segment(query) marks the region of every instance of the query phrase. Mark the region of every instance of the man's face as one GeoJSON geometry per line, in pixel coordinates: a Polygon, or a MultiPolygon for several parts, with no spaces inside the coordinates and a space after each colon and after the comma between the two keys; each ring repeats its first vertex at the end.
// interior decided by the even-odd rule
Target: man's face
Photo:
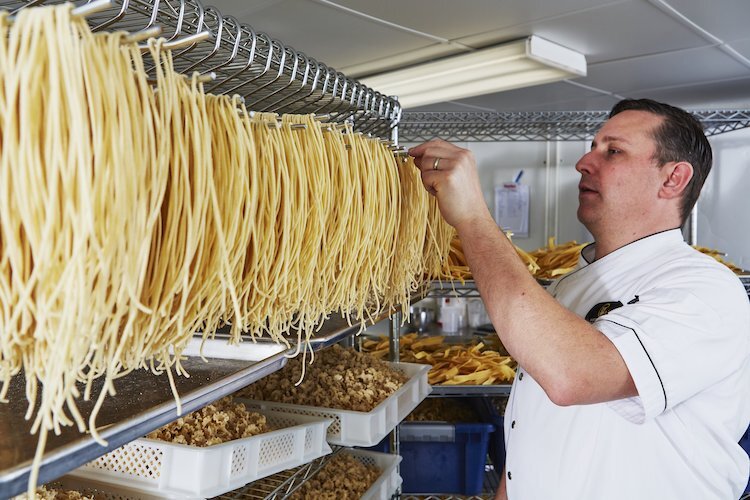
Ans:
{"type": "Polygon", "coordinates": [[[628,110],[620,113],[609,119],[596,135],[592,143],[591,150],[578,161],[576,168],[580,173],[578,218],[596,238],[599,231],[625,229],[637,226],[654,207],[662,180],[654,156],[656,145],[651,133],[662,121],[662,117],[643,111],[628,110]]]}

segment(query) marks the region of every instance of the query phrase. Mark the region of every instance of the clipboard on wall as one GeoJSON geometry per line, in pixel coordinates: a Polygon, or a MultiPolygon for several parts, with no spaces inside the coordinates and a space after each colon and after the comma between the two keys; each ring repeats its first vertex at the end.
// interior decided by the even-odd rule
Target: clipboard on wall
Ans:
{"type": "Polygon", "coordinates": [[[530,197],[529,186],[514,181],[495,186],[495,219],[498,225],[504,230],[512,232],[514,237],[528,238],[529,234],[529,217],[530,197]]]}

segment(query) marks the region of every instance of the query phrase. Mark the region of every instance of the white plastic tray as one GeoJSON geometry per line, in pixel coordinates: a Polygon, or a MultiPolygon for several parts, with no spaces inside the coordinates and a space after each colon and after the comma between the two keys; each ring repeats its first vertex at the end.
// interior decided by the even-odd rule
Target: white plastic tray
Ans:
{"type": "MultiPolygon", "coordinates": [[[[402,483],[402,478],[398,475],[397,466],[401,461],[401,457],[397,455],[350,449],[340,451],[343,453],[348,453],[364,464],[377,466],[382,472],[379,477],[363,495],[361,500],[390,500],[402,483]]],[[[98,500],[157,500],[165,498],[162,494],[148,493],[131,489],[123,485],[115,485],[106,483],[89,478],[65,476],[53,482],[50,486],[78,491],[85,495],[93,496],[98,500]]],[[[249,498],[256,498],[252,489],[249,498]]],[[[237,498],[243,498],[242,493],[238,493],[237,498]]],[[[238,492],[246,491],[242,489],[238,492]]]]}
{"type": "Polygon", "coordinates": [[[432,389],[427,380],[427,374],[432,367],[428,365],[410,363],[388,363],[393,368],[399,370],[409,376],[409,380],[400,388],[370,412],[364,412],[254,400],[237,398],[236,401],[241,401],[251,409],[270,410],[295,414],[309,415],[332,419],[332,423],[328,429],[328,442],[335,445],[368,447],[376,445],[425,399],[432,389]]]}
{"type": "Polygon", "coordinates": [[[77,476],[66,475],[53,481],[47,485],[50,488],[75,491],[86,497],[92,497],[98,500],[161,500],[165,497],[155,494],[140,492],[125,487],[81,477],[77,476]]]}
{"type": "Polygon", "coordinates": [[[287,349],[284,345],[266,341],[253,342],[248,340],[245,340],[236,344],[229,344],[227,339],[220,338],[203,340],[194,336],[188,343],[182,353],[183,355],[190,356],[210,358],[231,359],[251,361],[261,361],[287,349]]]}
{"type": "Polygon", "coordinates": [[[350,449],[342,451],[348,453],[364,464],[373,464],[383,471],[373,485],[362,495],[361,500],[389,500],[401,485],[402,480],[398,473],[397,467],[403,458],[398,455],[350,449]]]}
{"type": "Polygon", "coordinates": [[[167,498],[195,499],[215,496],[238,488],[248,483],[286,469],[300,465],[330,453],[331,449],[326,442],[326,429],[332,421],[315,416],[293,415],[271,411],[261,411],[267,418],[269,423],[279,430],[207,447],[196,447],[142,438],[127,444],[71,472],[72,476],[85,478],[167,498]]]}

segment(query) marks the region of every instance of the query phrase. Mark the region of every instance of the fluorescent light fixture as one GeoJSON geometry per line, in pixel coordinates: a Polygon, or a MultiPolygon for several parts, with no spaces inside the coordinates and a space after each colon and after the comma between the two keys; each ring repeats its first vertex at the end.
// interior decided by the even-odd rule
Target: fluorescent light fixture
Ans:
{"type": "Polygon", "coordinates": [[[361,79],[364,84],[385,95],[397,96],[403,108],[410,108],[440,102],[548,83],[579,76],[585,76],[587,69],[585,55],[536,36],[526,38],[494,47],[442,59],[361,79]]]}

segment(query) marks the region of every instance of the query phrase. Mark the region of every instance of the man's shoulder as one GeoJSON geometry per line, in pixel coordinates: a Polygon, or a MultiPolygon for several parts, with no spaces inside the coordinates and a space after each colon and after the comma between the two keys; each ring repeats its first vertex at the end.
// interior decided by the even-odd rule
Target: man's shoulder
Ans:
{"type": "Polygon", "coordinates": [[[650,276],[653,286],[672,288],[683,288],[691,291],[694,295],[718,298],[722,300],[743,300],[747,303],[747,294],[738,276],[725,265],[689,246],[689,244],[661,257],[659,265],[652,269],[650,276]]]}

